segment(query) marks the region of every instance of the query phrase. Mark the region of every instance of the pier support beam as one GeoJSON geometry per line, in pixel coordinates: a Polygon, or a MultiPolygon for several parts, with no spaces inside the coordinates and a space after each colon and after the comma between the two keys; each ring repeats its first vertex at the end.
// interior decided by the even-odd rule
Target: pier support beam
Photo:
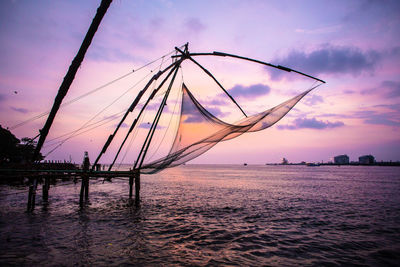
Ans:
{"type": "Polygon", "coordinates": [[[88,152],[85,152],[84,156],[83,165],[83,173],[81,177],[81,183],[80,200],[80,204],[82,207],[83,203],[83,200],[88,201],[89,197],[89,174],[90,162],[88,154],[88,152]]]}
{"type": "Polygon", "coordinates": [[[30,186],[29,187],[28,199],[27,210],[29,212],[33,211],[35,207],[35,202],[37,186],[37,178],[35,177],[32,182],[30,186]]]}
{"type": "Polygon", "coordinates": [[[43,201],[47,202],[48,200],[48,195],[50,184],[49,177],[45,177],[44,180],[42,187],[42,197],[43,201]]]}
{"type": "Polygon", "coordinates": [[[132,199],[133,191],[133,187],[134,175],[130,175],[132,176],[129,176],[129,199],[132,199]]]}
{"type": "Polygon", "coordinates": [[[135,174],[135,204],[138,205],[139,205],[140,201],[140,173],[138,170],[135,174]]]}
{"type": "Polygon", "coordinates": [[[79,202],[82,207],[84,198],[85,186],[84,177],[82,174],[81,181],[81,187],[80,194],[80,198],[79,202]]]}
{"type": "Polygon", "coordinates": [[[85,173],[85,174],[82,175],[81,180],[81,181],[80,200],[80,202],[79,200],[81,207],[85,201],[83,200],[88,201],[89,197],[89,175],[85,173]]]}
{"type": "Polygon", "coordinates": [[[85,177],[85,200],[88,201],[89,197],[89,177],[87,174],[85,177]]]}

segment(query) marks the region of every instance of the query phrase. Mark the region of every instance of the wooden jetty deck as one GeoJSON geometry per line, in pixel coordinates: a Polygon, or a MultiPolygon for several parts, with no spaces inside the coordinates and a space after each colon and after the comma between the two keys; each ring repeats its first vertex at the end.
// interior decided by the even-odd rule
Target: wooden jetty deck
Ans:
{"type": "Polygon", "coordinates": [[[132,170],[128,171],[113,171],[89,170],[89,166],[85,166],[85,169],[69,169],[63,170],[47,169],[0,169],[0,178],[4,178],[9,179],[13,177],[24,177],[29,178],[29,188],[27,208],[28,211],[33,211],[35,207],[36,192],[39,180],[42,180],[42,197],[44,201],[48,200],[50,185],[50,179],[63,179],[68,178],[75,179],[80,179],[81,181],[80,201],[79,202],[81,206],[89,199],[89,182],[90,178],[99,178],[110,179],[118,177],[124,177],[129,178],[129,199],[132,199],[133,193],[133,185],[135,185],[135,204],[138,205],[140,201],[140,172],[132,170]]]}
{"type": "Polygon", "coordinates": [[[129,177],[133,175],[133,171],[86,171],[81,169],[73,170],[69,169],[63,170],[56,170],[48,169],[50,170],[34,169],[0,169],[0,175],[11,175],[15,174],[19,176],[21,175],[32,176],[36,176],[41,175],[39,176],[53,175],[62,176],[75,177],[79,177],[85,174],[89,174],[91,178],[92,177],[102,177],[106,178],[121,177],[129,177]]]}

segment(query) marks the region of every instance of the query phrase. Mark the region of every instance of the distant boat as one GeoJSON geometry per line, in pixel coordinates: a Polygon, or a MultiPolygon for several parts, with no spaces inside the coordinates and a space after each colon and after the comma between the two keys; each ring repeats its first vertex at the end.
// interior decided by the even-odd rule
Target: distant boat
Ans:
{"type": "Polygon", "coordinates": [[[242,164],[245,166],[247,166],[247,163],[242,164]]]}
{"type": "Polygon", "coordinates": [[[312,167],[319,166],[321,165],[318,163],[306,163],[306,166],[312,167]]]}

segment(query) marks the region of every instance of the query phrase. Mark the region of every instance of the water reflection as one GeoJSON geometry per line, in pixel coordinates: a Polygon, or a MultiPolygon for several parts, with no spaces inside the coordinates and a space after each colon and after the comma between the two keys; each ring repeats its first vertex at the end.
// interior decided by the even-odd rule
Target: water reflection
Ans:
{"type": "Polygon", "coordinates": [[[21,189],[0,187],[0,264],[33,265],[200,265],[336,265],[361,264],[373,265],[394,264],[399,261],[400,241],[400,168],[351,167],[347,168],[323,167],[318,168],[267,166],[187,166],[169,170],[158,175],[142,177],[141,205],[137,207],[130,202],[128,196],[128,181],[116,179],[111,183],[102,184],[102,180],[90,182],[90,202],[79,208],[79,185],[67,182],[50,187],[49,203],[45,205],[38,196],[37,210],[31,214],[25,213],[26,205],[25,192],[21,193],[21,189]]]}

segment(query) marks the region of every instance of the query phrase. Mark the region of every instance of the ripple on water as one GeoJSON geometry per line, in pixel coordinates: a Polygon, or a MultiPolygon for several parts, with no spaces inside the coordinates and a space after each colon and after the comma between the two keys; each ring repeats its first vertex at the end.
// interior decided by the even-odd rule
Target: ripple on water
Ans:
{"type": "Polygon", "coordinates": [[[102,180],[91,181],[90,202],[82,210],[78,204],[80,185],[67,182],[51,188],[48,204],[41,203],[39,190],[36,210],[31,214],[25,213],[26,189],[0,185],[0,264],[29,265],[191,265],[229,265],[236,266],[275,265],[280,266],[319,265],[397,265],[400,261],[400,177],[398,168],[337,168],[331,167],[309,168],[298,166],[249,166],[245,169],[239,166],[189,166],[169,170],[153,176],[142,176],[142,204],[138,207],[132,206],[127,198],[127,182],[123,180],[102,184],[102,180]]]}

